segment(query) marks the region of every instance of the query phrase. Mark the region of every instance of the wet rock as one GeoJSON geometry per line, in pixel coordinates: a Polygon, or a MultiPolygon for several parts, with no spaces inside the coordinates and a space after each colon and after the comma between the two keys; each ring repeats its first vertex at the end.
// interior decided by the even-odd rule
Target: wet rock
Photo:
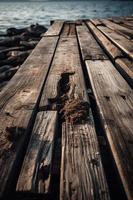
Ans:
{"type": "Polygon", "coordinates": [[[19,45],[20,39],[20,37],[10,37],[12,38],[8,38],[1,40],[0,41],[0,46],[9,47],[15,46],[19,45]]]}
{"type": "Polygon", "coordinates": [[[6,54],[4,52],[0,52],[0,59],[2,60],[6,58],[6,54]]]}
{"type": "Polygon", "coordinates": [[[3,60],[0,62],[0,66],[7,65],[13,65],[14,66],[21,65],[29,55],[30,53],[31,52],[28,51],[24,52],[18,53],[18,55],[14,55],[17,53],[15,52],[11,52],[12,55],[5,60],[3,60]]]}
{"type": "Polygon", "coordinates": [[[5,66],[1,66],[0,69],[0,73],[4,72],[10,69],[11,68],[13,67],[10,65],[3,65],[5,66]]]}
{"type": "Polygon", "coordinates": [[[7,31],[6,31],[8,36],[12,36],[21,34],[26,31],[26,28],[19,29],[12,27],[14,28],[8,28],[7,31]]]}
{"type": "Polygon", "coordinates": [[[0,92],[2,89],[6,84],[12,77],[16,72],[18,70],[18,66],[22,65],[23,63],[40,40],[41,38],[42,33],[46,32],[47,30],[47,28],[41,25],[37,24],[33,25],[29,26],[31,27],[17,29],[17,28],[14,27],[7,29],[5,37],[0,40],[0,92]]]}
{"type": "Polygon", "coordinates": [[[23,28],[19,29],[13,27],[8,29],[7,30],[7,35],[9,36],[20,35],[26,33],[28,33],[32,35],[32,34],[35,35],[39,36],[40,34],[46,32],[47,30],[48,29],[44,26],[37,24],[33,25],[35,24],[31,25],[31,26],[27,28],[23,28]]]}
{"type": "Polygon", "coordinates": [[[11,79],[14,74],[15,74],[19,67],[14,67],[16,68],[10,69],[2,73],[0,73],[0,83],[4,81],[7,81],[11,79]]]}
{"type": "Polygon", "coordinates": [[[5,48],[1,50],[0,49],[0,53],[2,53],[6,54],[11,51],[23,51],[28,50],[23,46],[18,46],[20,47],[15,47],[5,48]]]}
{"type": "Polygon", "coordinates": [[[35,48],[35,46],[39,43],[36,41],[28,41],[30,42],[25,41],[21,41],[20,44],[21,45],[27,48],[27,49],[31,49],[35,48]]]}
{"type": "Polygon", "coordinates": [[[24,57],[24,58],[32,52],[30,51],[24,51],[26,52],[18,51],[11,51],[9,52],[8,52],[7,56],[10,57],[22,57],[20,58],[24,57]]]}
{"type": "Polygon", "coordinates": [[[28,32],[33,33],[37,33],[39,36],[43,33],[47,31],[47,28],[41,25],[37,24],[33,25],[32,25],[28,28],[28,32]]]}

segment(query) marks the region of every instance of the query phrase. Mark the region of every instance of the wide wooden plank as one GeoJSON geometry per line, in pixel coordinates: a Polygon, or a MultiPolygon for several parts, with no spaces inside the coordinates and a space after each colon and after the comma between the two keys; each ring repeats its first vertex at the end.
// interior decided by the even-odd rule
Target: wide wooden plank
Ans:
{"type": "Polygon", "coordinates": [[[90,23],[91,22],[96,26],[103,25],[103,24],[100,19],[90,19],[90,23]]]}
{"type": "MultiPolygon", "coordinates": [[[[65,126],[67,126],[67,121],[73,128],[73,124],[77,121],[80,120],[81,125],[75,127],[75,131],[79,130],[77,137],[80,136],[80,132],[82,128],[86,131],[82,136],[85,134],[88,135],[90,134],[90,127],[91,129],[91,133],[94,136],[95,144],[99,143],[97,141],[93,119],[90,107],[84,80],[80,59],[77,40],[76,35],[75,37],[71,37],[61,37],[53,61],[50,73],[45,86],[44,89],[41,101],[41,108],[46,108],[47,103],[46,100],[49,99],[48,104],[55,104],[54,108],[58,110],[60,114],[63,123],[65,120],[65,126]],[[83,106],[88,114],[84,116],[80,110],[83,106]],[[74,112],[75,105],[79,106],[78,110],[78,114],[76,109],[74,112]],[[72,114],[69,114],[69,111],[72,112],[72,114]],[[86,124],[83,123],[85,119],[86,124]],[[66,118],[70,120],[66,121],[66,118]],[[88,129],[86,130],[86,126],[88,129]]],[[[61,166],[60,195],[60,199],[72,199],[70,194],[69,197],[67,191],[68,189],[68,184],[69,182],[70,193],[75,190],[75,194],[82,183],[82,187],[86,189],[79,192],[81,196],[76,195],[72,198],[83,200],[81,199],[86,199],[93,198],[93,193],[88,192],[88,185],[91,185],[91,180],[94,178],[93,175],[95,176],[96,182],[92,185],[90,190],[93,190],[96,195],[101,195],[101,189],[103,192],[103,199],[109,199],[109,195],[107,187],[106,179],[104,175],[104,171],[101,162],[100,151],[98,153],[96,148],[94,152],[91,151],[91,147],[88,145],[87,147],[90,151],[90,157],[92,164],[96,153],[98,154],[98,158],[100,161],[98,161],[100,164],[98,168],[99,174],[97,170],[95,174],[95,167],[90,168],[89,163],[84,162],[82,166],[82,177],[79,171],[75,171],[71,177],[69,173],[64,167],[65,164],[67,170],[69,166],[71,170],[73,167],[72,163],[66,162],[64,163],[64,157],[63,159],[64,151],[64,146],[62,146],[62,162],[61,166]],[[73,177],[81,181],[78,181],[75,186],[71,184],[73,177]],[[97,181],[97,187],[94,186],[97,181]],[[85,174],[87,170],[88,174],[85,174]],[[88,182],[86,184],[86,178],[88,182]],[[100,189],[97,191],[98,187],[100,189]],[[84,198],[84,193],[86,194],[84,198]]],[[[88,159],[88,154],[86,151],[86,146],[83,146],[82,149],[78,149],[84,151],[84,155],[88,159]]],[[[67,131],[68,137],[72,134],[70,129],[67,131]]],[[[77,154],[74,153],[73,157],[77,161],[77,154]]],[[[82,160],[82,152],[79,156],[79,160],[82,160]]],[[[78,168],[79,163],[75,163],[75,168],[78,168]]],[[[65,132],[63,132],[63,139],[68,140],[64,136],[65,132]]],[[[84,142],[86,141],[84,136],[84,142]]],[[[77,145],[76,141],[74,145],[77,145]]],[[[51,108],[51,106],[48,107],[51,108]]]]}
{"type": "Polygon", "coordinates": [[[116,163],[122,182],[129,200],[133,200],[133,192],[132,188],[133,182],[133,145],[132,147],[133,139],[133,125],[132,127],[133,119],[133,91],[127,83],[118,72],[110,61],[104,60],[106,61],[86,61],[87,68],[91,83],[92,87],[94,93],[104,129],[109,143],[116,163]]]}
{"type": "Polygon", "coordinates": [[[114,22],[122,26],[126,27],[130,29],[133,29],[133,21],[131,21],[131,22],[124,19],[118,18],[111,18],[110,21],[114,22]]]}
{"type": "Polygon", "coordinates": [[[126,54],[131,58],[133,58],[133,42],[130,40],[129,40],[123,36],[108,28],[103,26],[99,26],[98,29],[102,31],[114,44],[118,47],[126,54]]]}
{"type": "Polygon", "coordinates": [[[51,171],[52,157],[54,142],[55,134],[57,126],[57,111],[45,111],[43,112],[39,112],[36,119],[32,133],[31,137],[26,154],[21,171],[18,181],[17,186],[17,191],[25,192],[40,193],[48,193],[50,188],[50,181],[51,171]]]}
{"type": "Polygon", "coordinates": [[[75,23],[66,22],[64,25],[61,35],[61,37],[72,37],[76,35],[76,27],[75,23]]]}
{"type": "Polygon", "coordinates": [[[129,38],[133,38],[133,30],[130,29],[122,26],[120,25],[105,19],[103,19],[101,20],[103,24],[104,24],[109,28],[119,33],[124,35],[125,37],[129,38]]]}
{"type": "Polygon", "coordinates": [[[111,59],[115,60],[116,57],[121,57],[123,56],[121,51],[103,34],[90,22],[87,22],[87,24],[89,28],[92,32],[96,38],[102,46],[106,51],[111,58],[111,59]]]}
{"type": "Polygon", "coordinates": [[[28,130],[32,125],[31,121],[34,117],[36,113],[36,107],[38,103],[38,99],[51,62],[56,46],[59,37],[46,37],[48,38],[43,38],[25,62],[0,94],[0,148],[0,194],[1,197],[3,193],[7,194],[7,190],[9,192],[10,188],[12,188],[17,177],[17,172],[19,169],[19,163],[21,166],[21,158],[25,150],[26,142],[29,136],[28,130]]]}
{"type": "Polygon", "coordinates": [[[101,160],[100,151],[98,145],[97,138],[95,133],[93,121],[91,120],[83,124],[74,125],[67,122],[63,124],[62,133],[63,133],[62,138],[62,156],[61,173],[60,196],[60,200],[69,199],[67,200],[74,199],[80,200],[93,199],[98,199],[105,200],[110,199],[109,194],[108,187],[106,182],[101,160]]]}
{"type": "Polygon", "coordinates": [[[49,28],[43,35],[44,36],[59,36],[63,27],[64,21],[62,20],[57,20],[53,22],[53,23],[49,28]]]}
{"type": "MultiPolygon", "coordinates": [[[[87,116],[85,116],[88,121],[86,122],[86,126],[91,127],[91,135],[94,131],[94,139],[96,144],[98,143],[96,137],[95,128],[91,111],[89,106],[89,102],[85,85],[84,80],[80,59],[77,40],[76,35],[74,37],[62,37],[60,38],[52,64],[50,72],[43,91],[40,106],[40,110],[46,109],[49,110],[57,110],[60,114],[61,120],[62,122],[66,119],[65,114],[67,112],[66,107],[67,104],[69,111],[69,106],[74,105],[78,103],[80,108],[84,107],[89,110],[87,116]]],[[[84,163],[82,172],[83,178],[77,170],[74,176],[81,180],[83,187],[86,187],[86,190],[88,190],[84,176],[88,179],[89,186],[91,183],[90,178],[91,174],[95,174],[96,181],[98,181],[96,189],[94,184],[91,189],[98,195],[101,195],[101,190],[103,190],[103,199],[109,199],[109,195],[107,187],[106,179],[104,175],[104,171],[101,163],[98,168],[100,172],[96,174],[91,172],[96,170],[93,168],[93,166],[91,170],[89,164],[84,163]],[[99,181],[103,180],[103,184],[99,181]],[[86,175],[86,170],[89,171],[86,175]],[[100,190],[97,192],[97,188],[100,190]]],[[[64,199],[68,198],[67,197],[67,183],[71,181],[71,177],[69,175],[63,168],[63,163],[61,166],[61,174],[67,173],[65,179],[61,179],[61,185],[60,196],[64,195],[64,199]],[[65,181],[63,180],[68,179],[65,185],[65,181]]],[[[77,118],[75,114],[72,114],[70,117],[71,125],[76,121],[80,119],[80,110],[77,118]]],[[[94,157],[97,152],[97,149],[92,153],[90,148],[90,160],[92,157],[92,163],[94,157]]],[[[86,191],[86,198],[89,199],[89,197],[94,195],[91,192],[91,194],[86,191]]],[[[80,187],[80,182],[75,186],[76,190],[80,187]]],[[[84,155],[88,157],[85,146],[83,149],[85,151],[84,155]]],[[[84,123],[78,128],[85,128],[84,123]]],[[[98,153],[98,159],[101,159],[99,151],[98,153]]],[[[77,155],[75,153],[74,158],[77,159],[77,155]]],[[[87,133],[89,136],[89,131],[87,128],[87,133]]],[[[66,163],[67,167],[70,163],[66,163]]],[[[83,190],[81,191],[82,195],[83,195],[83,190]]],[[[81,123],[84,119],[81,119],[81,123]]],[[[85,199],[83,197],[79,199],[85,199]]],[[[72,107],[71,109],[76,109],[72,107]]],[[[69,189],[72,191],[72,188],[69,189]]],[[[82,156],[81,154],[78,156],[82,156]]],[[[93,176],[91,180],[94,178],[93,176]]],[[[63,153],[63,146],[62,151],[63,153]]],[[[78,168],[78,162],[77,165],[78,168]]],[[[89,144],[88,147],[89,149],[89,144]]],[[[96,172],[97,173],[97,169],[96,172]]]]}
{"type": "Polygon", "coordinates": [[[126,58],[119,58],[115,60],[115,64],[122,73],[123,74],[124,72],[124,76],[125,75],[127,80],[132,87],[133,87],[133,61],[130,60],[126,58]]]}
{"type": "Polygon", "coordinates": [[[63,84],[65,85],[65,81],[67,83],[68,81],[73,82],[72,85],[74,87],[70,90],[71,96],[77,96],[77,98],[81,98],[80,97],[84,98],[84,100],[86,100],[85,89],[84,90],[85,87],[83,79],[83,75],[81,70],[81,66],[80,62],[78,49],[76,36],[72,37],[60,38],[59,42],[52,64],[51,69],[42,94],[40,105],[40,109],[53,109],[57,108],[55,107],[58,102],[57,101],[59,97],[62,93],[60,90],[62,90],[63,84]],[[82,75],[78,76],[79,71],[80,71],[82,75]],[[76,86],[75,81],[79,83],[76,86]],[[84,86],[83,88],[81,87],[84,86]]]}
{"type": "Polygon", "coordinates": [[[83,26],[77,26],[77,33],[78,37],[81,50],[82,56],[84,60],[88,59],[92,60],[96,60],[100,59],[101,60],[108,59],[107,57],[95,39],[86,26],[85,25],[83,26]]]}

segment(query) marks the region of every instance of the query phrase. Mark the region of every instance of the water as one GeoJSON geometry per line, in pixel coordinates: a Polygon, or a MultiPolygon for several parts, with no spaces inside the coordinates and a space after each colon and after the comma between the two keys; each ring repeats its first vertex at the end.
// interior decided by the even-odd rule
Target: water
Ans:
{"type": "Polygon", "coordinates": [[[4,32],[8,27],[21,27],[28,26],[33,23],[40,23],[40,24],[48,26],[50,24],[50,20],[59,19],[71,19],[69,20],[77,19],[82,18],[80,19],[93,18],[104,18],[114,16],[120,16],[133,15],[133,1],[91,1],[87,0],[89,1],[56,1],[34,2],[0,2],[0,32],[4,32]]]}

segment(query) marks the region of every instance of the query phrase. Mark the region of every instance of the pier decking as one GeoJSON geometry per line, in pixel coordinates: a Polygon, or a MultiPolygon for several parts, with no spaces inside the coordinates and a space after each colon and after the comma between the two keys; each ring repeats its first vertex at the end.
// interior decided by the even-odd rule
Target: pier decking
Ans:
{"type": "Polygon", "coordinates": [[[14,76],[0,93],[0,198],[9,199],[12,194],[17,199],[39,199],[82,200],[106,200],[123,199],[133,200],[133,93],[132,89],[133,85],[133,17],[100,19],[90,20],[64,21],[58,20],[52,23],[47,32],[43,34],[41,40],[21,67],[14,76]]]}

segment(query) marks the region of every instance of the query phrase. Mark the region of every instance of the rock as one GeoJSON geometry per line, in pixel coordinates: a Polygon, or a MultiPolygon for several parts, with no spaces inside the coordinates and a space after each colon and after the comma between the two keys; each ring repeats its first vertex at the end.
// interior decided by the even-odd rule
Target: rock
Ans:
{"type": "Polygon", "coordinates": [[[37,31],[38,35],[47,31],[47,28],[46,27],[42,25],[37,24],[33,25],[35,24],[31,25],[31,26],[27,28],[23,28],[19,29],[12,27],[14,28],[11,28],[7,29],[7,35],[10,36],[18,35],[23,34],[26,32],[33,33],[34,35],[37,31]]]}
{"type": "Polygon", "coordinates": [[[17,46],[18,45],[20,41],[20,37],[10,37],[12,38],[8,38],[1,40],[0,41],[0,46],[8,47],[17,46]]]}
{"type": "Polygon", "coordinates": [[[12,27],[14,28],[8,28],[7,31],[6,31],[8,36],[12,36],[21,34],[25,32],[26,30],[26,28],[19,29],[12,27]]]}
{"type": "Polygon", "coordinates": [[[6,58],[6,54],[4,52],[0,52],[0,59],[2,60],[6,58]]]}
{"type": "Polygon", "coordinates": [[[28,39],[29,42],[33,41],[38,42],[40,41],[41,37],[33,37],[28,39]]]}
{"type": "Polygon", "coordinates": [[[14,55],[17,54],[15,52],[11,52],[10,54],[10,58],[9,56],[6,60],[2,60],[0,63],[0,66],[7,65],[13,65],[15,67],[22,64],[29,55],[31,51],[27,51],[25,52],[17,53],[19,55],[14,55]]]}
{"type": "Polygon", "coordinates": [[[32,50],[38,43],[41,38],[42,33],[46,32],[47,30],[47,28],[41,25],[37,24],[33,25],[31,25],[31,26],[27,28],[23,28],[19,29],[13,27],[8,29],[7,30],[6,38],[0,40],[0,92],[2,89],[10,79],[15,74],[19,67],[18,66],[22,65],[31,52],[32,50]]]}
{"type": "Polygon", "coordinates": [[[47,29],[45,26],[41,25],[38,24],[38,23],[34,25],[29,26],[31,27],[27,29],[29,30],[27,31],[32,32],[44,33],[48,30],[47,29]]]}
{"type": "Polygon", "coordinates": [[[1,66],[0,69],[0,73],[4,72],[10,69],[11,68],[13,67],[9,65],[3,65],[5,66],[1,66]]]}
{"type": "Polygon", "coordinates": [[[24,41],[20,41],[20,45],[21,45],[29,49],[33,49],[38,43],[37,41],[28,41],[30,42],[24,41]]]}
{"type": "Polygon", "coordinates": [[[7,48],[7,47],[1,50],[0,49],[0,53],[2,53],[6,54],[11,51],[21,51],[28,50],[23,46],[19,46],[21,47],[13,47],[7,48]]]}
{"type": "Polygon", "coordinates": [[[9,57],[25,57],[25,55],[28,55],[32,52],[30,51],[23,52],[19,51],[11,51],[6,55],[9,57]]]}
{"type": "Polygon", "coordinates": [[[12,78],[12,77],[16,72],[19,68],[20,67],[14,67],[16,68],[10,69],[2,73],[0,73],[0,82],[7,81],[12,78]]]}

